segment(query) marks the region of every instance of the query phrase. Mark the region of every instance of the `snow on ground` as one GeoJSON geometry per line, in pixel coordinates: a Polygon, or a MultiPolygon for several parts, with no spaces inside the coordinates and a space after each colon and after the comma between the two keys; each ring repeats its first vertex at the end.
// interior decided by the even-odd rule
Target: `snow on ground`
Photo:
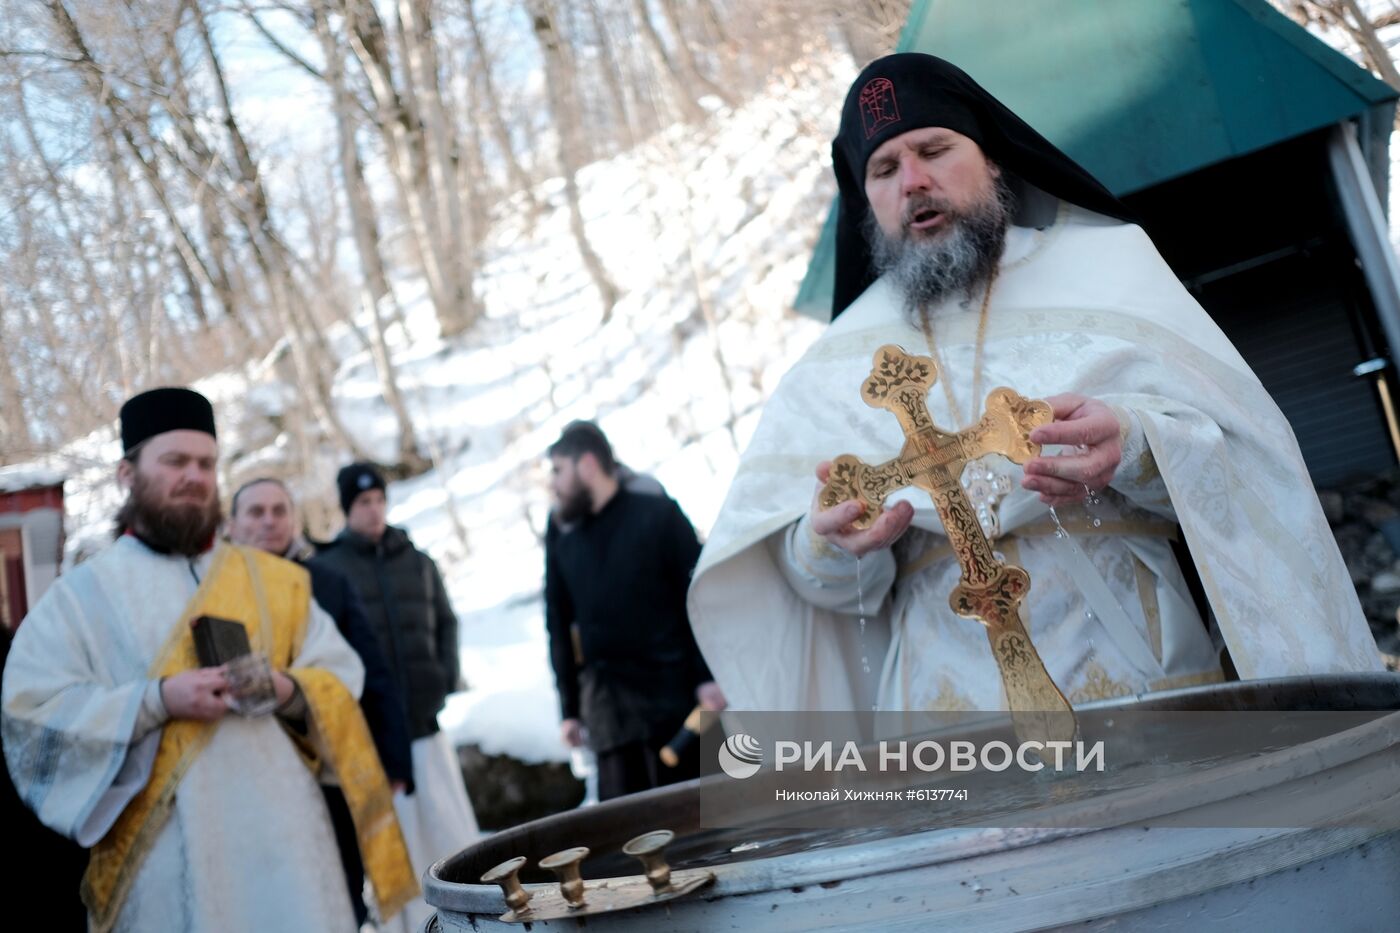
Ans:
{"type": "MultiPolygon", "coordinates": [[[[407,328],[390,328],[392,354],[420,439],[431,443],[441,458],[436,470],[389,486],[390,518],[438,561],[459,616],[462,671],[470,689],[451,698],[440,719],[455,740],[529,761],[569,759],[558,737],[558,712],[542,617],[543,532],[548,506],[544,452],[568,421],[584,417],[601,423],[623,463],[659,478],[704,536],[716,515],[764,399],[821,328],[789,310],[834,191],[828,149],[841,97],[855,72],[845,55],[823,56],[735,111],[717,109],[705,127],[678,127],[633,151],[587,168],[579,178],[590,240],[623,296],[605,325],[599,299],[571,237],[560,178],[540,184],[535,196],[548,205],[530,229],[524,217],[506,216],[493,231],[477,282],[486,317],[460,340],[442,341],[421,281],[394,283],[407,328]],[[466,553],[454,528],[449,502],[467,531],[466,553]]],[[[294,397],[269,359],[197,383],[215,405],[224,457],[222,490],[283,459],[291,439],[269,426],[294,397]]],[[[25,465],[25,476],[66,474],[69,565],[108,543],[119,496],[113,478],[121,444],[109,427],[74,442],[41,464],[25,465]]],[[[396,427],[368,353],[343,325],[326,335],[343,359],[335,384],[337,408],[352,432],[377,459],[392,460],[396,427]]],[[[337,463],[328,455],[301,488],[330,488],[337,463]]]]}

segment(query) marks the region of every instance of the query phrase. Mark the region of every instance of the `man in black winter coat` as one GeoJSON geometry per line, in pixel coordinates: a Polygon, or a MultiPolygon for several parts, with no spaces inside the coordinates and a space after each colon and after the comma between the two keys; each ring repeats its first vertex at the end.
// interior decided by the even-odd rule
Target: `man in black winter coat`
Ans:
{"type": "MultiPolygon", "coordinates": [[[[346,528],[317,554],[310,565],[330,568],[348,577],[359,595],[404,704],[412,743],[413,773],[417,791],[411,799],[396,797],[396,805],[414,867],[421,874],[436,860],[459,851],[476,837],[477,829],[453,745],[439,730],[437,715],[459,682],[458,624],[435,561],[415,547],[404,530],[387,524],[386,481],[374,464],[355,463],[343,468],[336,477],[340,501],[346,516],[346,528]]],[[[404,916],[412,920],[431,911],[411,905],[404,916]]]]}
{"type": "Polygon", "coordinates": [[[353,464],[340,472],[341,500],[347,515],[347,527],[317,554],[312,563],[338,570],[355,583],[403,697],[413,740],[438,733],[437,715],[449,693],[456,691],[459,672],[456,618],[434,560],[414,546],[403,529],[387,525],[384,477],[367,464],[353,464]]]}
{"type": "MultiPolygon", "coordinates": [[[[338,629],[362,660],[366,672],[361,707],[387,777],[396,794],[413,793],[413,780],[409,730],[399,691],[363,607],[348,578],[331,568],[309,563],[311,548],[295,534],[294,506],[288,489],[279,479],[261,478],[245,483],[234,495],[230,509],[229,536],[235,543],[256,548],[295,561],[309,570],[314,601],[335,620],[338,629]]],[[[357,922],[363,924],[369,914],[362,896],[364,875],[354,823],[342,792],[338,787],[322,786],[334,828],[357,922]]]]}
{"type": "Polygon", "coordinates": [[[694,529],[678,505],[661,490],[639,491],[636,484],[624,483],[606,436],[591,422],[572,422],[549,451],[556,504],[546,536],[546,620],[561,709],[563,742],[575,747],[587,740],[598,759],[599,798],[604,800],[698,776],[698,748],[693,745],[677,767],[662,766],[658,753],[680,729],[693,706],[720,711],[726,703],[694,641],[685,606],[686,592],[701,547],[694,529]]]}

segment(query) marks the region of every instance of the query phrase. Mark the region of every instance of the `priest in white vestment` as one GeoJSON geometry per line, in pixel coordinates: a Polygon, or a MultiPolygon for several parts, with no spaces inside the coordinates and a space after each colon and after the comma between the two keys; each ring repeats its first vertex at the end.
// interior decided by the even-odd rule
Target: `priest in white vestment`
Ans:
{"type": "MultiPolygon", "coordinates": [[[[131,493],[117,520],[122,534],[103,552],[58,579],[24,620],[14,640],[4,681],[3,732],[6,758],[18,792],[48,826],[94,849],[84,892],[92,929],[208,931],[346,931],[356,929],[322,792],[293,735],[309,730],[307,749],[322,743],[321,727],[308,717],[321,686],[358,695],[364,673],[360,662],[327,615],[309,599],[309,585],[282,586],[282,573],[305,575],[298,567],[224,545],[212,548],[219,517],[213,413],[203,397],[184,389],[161,389],[136,397],[123,408],[124,457],[117,475],[131,493]],[[215,577],[233,579],[246,563],[256,595],[251,640],[273,658],[277,713],[247,718],[229,711],[237,701],[222,668],[162,666],[164,659],[194,652],[187,632],[196,612],[227,615],[213,600],[215,577]],[[165,734],[182,736],[172,773],[164,774],[165,734]],[[132,811],[158,779],[166,789],[132,822],[132,811]],[[269,615],[297,620],[295,634],[273,636],[269,615]],[[104,862],[99,856],[115,844],[119,855],[104,862]]],[[[385,784],[382,808],[392,813],[385,784]]],[[[406,867],[406,885],[417,892],[406,867]]],[[[236,597],[221,604],[236,610],[236,597]]]]}
{"type": "Polygon", "coordinates": [[[690,594],[690,614],[700,646],[735,709],[1005,710],[1006,696],[982,626],[953,612],[947,601],[961,574],[927,493],[909,488],[894,496],[873,527],[858,531],[859,502],[821,510],[813,494],[831,459],[846,452],[874,465],[898,455],[905,439],[893,414],[866,405],[859,394],[877,349],[890,343],[936,360],[939,376],[927,399],[934,424],[950,432],[975,425],[994,386],[1051,402],[1056,420],[1031,432],[1043,453],[1023,467],[992,454],[969,465],[961,480],[996,551],[1028,572],[1033,582],[1021,614],[1052,679],[1073,704],[1222,680],[1230,666],[1243,678],[1380,669],[1379,655],[1288,424],[1241,357],[1107,190],[954,66],[927,55],[899,54],[876,61],[861,72],[847,98],[832,155],[840,189],[835,308],[839,317],[784,378],[765,410],[698,565],[690,594]],[[1176,557],[1188,550],[1209,608],[1204,620],[1176,557]]]}

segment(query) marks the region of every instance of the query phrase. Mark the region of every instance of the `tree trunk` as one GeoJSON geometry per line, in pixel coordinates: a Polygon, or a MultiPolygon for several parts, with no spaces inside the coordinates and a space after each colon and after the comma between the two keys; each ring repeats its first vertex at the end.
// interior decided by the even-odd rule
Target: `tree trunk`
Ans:
{"type": "Polygon", "coordinates": [[[502,99],[495,85],[492,73],[492,59],[488,54],[476,13],[475,0],[464,0],[463,4],[472,44],[472,74],[475,86],[480,89],[480,98],[492,139],[504,163],[510,185],[524,195],[531,227],[541,207],[534,196],[531,180],[518,159],[508,125],[502,112],[502,99]]]}
{"type": "Polygon", "coordinates": [[[725,27],[722,15],[711,0],[700,0],[696,4],[698,17],[709,44],[716,46],[731,44],[732,41],[725,27]]]}
{"type": "Polygon", "coordinates": [[[660,0],[660,6],[674,40],[681,67],[691,87],[698,87],[705,93],[714,95],[732,109],[735,105],[735,99],[733,95],[708,78],[703,72],[685,35],[680,15],[675,0],[660,0]]]}
{"type": "MultiPolygon", "coordinates": [[[[157,165],[144,151],[132,133],[131,126],[138,121],[112,88],[105,72],[92,55],[76,23],[61,0],[48,0],[47,5],[56,26],[77,59],[74,64],[82,82],[100,111],[105,111],[111,120],[102,120],[110,131],[115,131],[137,163],[173,234],[179,259],[184,264],[183,275],[189,282],[212,288],[213,279],[194,242],[178,216],[157,165]]],[[[193,308],[197,316],[205,317],[199,288],[191,288],[193,308]]],[[[237,313],[225,307],[227,313],[237,313]]]]}
{"type": "MultiPolygon", "coordinates": [[[[140,233],[127,209],[138,201],[125,175],[125,165],[111,133],[99,133],[104,158],[100,160],[111,191],[110,212],[99,232],[103,240],[114,247],[113,268],[124,277],[128,290],[134,335],[133,344],[137,357],[135,365],[136,381],[139,385],[149,383],[159,361],[152,353],[153,306],[159,302],[159,290],[153,287],[149,265],[145,255],[138,252],[135,245],[140,233]]],[[[199,283],[185,277],[186,289],[197,292],[199,283]]],[[[176,262],[176,274],[181,275],[189,270],[183,262],[176,262]]]]}
{"type": "Polygon", "coordinates": [[[1380,40],[1376,29],[1368,19],[1356,0],[1340,0],[1341,4],[1350,15],[1349,19],[1338,14],[1346,27],[1360,45],[1375,71],[1393,88],[1400,90],[1400,74],[1386,45],[1380,40]]]}
{"type": "Polygon", "coordinates": [[[545,0],[532,0],[530,7],[534,31],[544,57],[547,95],[558,142],[558,157],[563,175],[571,229],[582,260],[598,291],[603,308],[602,322],[607,323],[620,295],[587,237],[576,178],[579,129],[576,124],[577,102],[573,81],[561,52],[559,36],[555,28],[551,11],[545,0]]]}
{"type": "Polygon", "coordinates": [[[253,255],[265,280],[271,304],[290,340],[293,358],[303,391],[309,390],[308,402],[331,438],[358,458],[365,458],[365,452],[345,427],[334,407],[333,393],[329,375],[334,373],[335,363],[319,330],[306,316],[307,301],[297,291],[285,245],[277,235],[256,163],[234,116],[231,99],[221,64],[202,10],[196,4],[194,21],[209,64],[221,112],[220,116],[233,150],[239,185],[243,194],[241,210],[253,255]]]}
{"type": "Polygon", "coordinates": [[[103,369],[114,356],[122,394],[129,395],[133,387],[133,375],[125,341],[122,337],[120,316],[122,304],[120,296],[112,294],[101,282],[90,251],[71,215],[68,205],[77,203],[77,192],[68,191],[42,146],[34,127],[22,85],[15,87],[15,109],[34,158],[41,170],[45,187],[63,235],[78,261],[85,293],[79,295],[70,282],[66,287],[77,314],[89,309],[98,313],[103,337],[101,348],[95,355],[97,363],[96,376],[99,384],[108,382],[103,369]]]}
{"type": "Polygon", "coordinates": [[[33,437],[29,423],[29,408],[12,360],[12,355],[19,352],[22,343],[14,336],[20,331],[19,322],[11,319],[7,306],[0,304],[0,321],[8,338],[0,343],[0,452],[0,465],[29,458],[35,453],[33,437]]]}
{"type": "Polygon", "coordinates": [[[462,194],[456,183],[460,146],[453,121],[449,117],[443,101],[439,64],[428,0],[398,0],[398,36],[407,68],[407,79],[404,84],[411,111],[416,114],[424,141],[435,216],[433,220],[434,242],[441,251],[445,285],[462,320],[458,331],[472,324],[475,314],[467,309],[475,307],[474,296],[468,295],[474,277],[472,255],[463,248],[466,241],[462,205],[462,194]]]}
{"type": "MultiPolygon", "coordinates": [[[[211,178],[220,161],[217,153],[212,153],[191,116],[196,111],[189,94],[180,50],[176,42],[178,24],[165,35],[166,58],[172,73],[168,91],[172,99],[165,107],[193,162],[184,166],[195,191],[193,199],[198,206],[200,224],[208,254],[207,259],[211,287],[227,320],[237,328],[246,347],[257,347],[259,342],[244,310],[244,303],[238,300],[239,289],[233,284],[237,265],[225,232],[223,215],[211,178]]],[[[150,73],[153,86],[162,86],[163,75],[152,69],[150,73]]]]}
{"type": "MultiPolygon", "coordinates": [[[[458,183],[462,191],[470,192],[467,203],[468,241],[465,248],[469,250],[475,267],[479,249],[491,228],[490,204],[495,200],[498,193],[487,172],[481,128],[473,115],[481,112],[480,99],[481,89],[475,82],[467,81],[468,101],[466,105],[468,116],[464,121],[466,129],[466,146],[463,158],[458,167],[458,183]]],[[[533,211],[538,205],[530,195],[527,200],[533,211]]]]}
{"type": "Polygon", "coordinates": [[[646,0],[631,0],[635,20],[657,76],[666,86],[674,103],[680,108],[682,119],[688,122],[699,122],[706,114],[691,93],[668,53],[650,17],[646,0]]]}
{"type": "Polygon", "coordinates": [[[621,73],[606,20],[597,0],[588,0],[588,8],[599,51],[599,69],[608,92],[607,97],[620,142],[624,150],[629,150],[636,145],[636,137],[626,95],[622,84],[621,73]]]}
{"type": "Polygon", "coordinates": [[[377,216],[356,140],[356,109],[345,81],[341,54],[327,24],[318,12],[317,31],[321,38],[326,65],[326,77],[332,91],[338,136],[338,154],[352,231],[363,277],[362,306],[371,319],[370,349],[385,397],[399,424],[398,461],[416,472],[424,466],[413,422],[399,388],[397,373],[388,349],[383,316],[387,310],[391,315],[398,307],[382,261],[377,216]]]}
{"type": "Polygon", "coordinates": [[[892,51],[897,43],[899,32],[909,13],[911,0],[865,0],[861,3],[837,4],[834,9],[840,32],[857,67],[862,67],[869,62],[892,51]]]}
{"type": "Polygon", "coordinates": [[[370,0],[340,0],[349,28],[352,48],[368,79],[376,108],[376,124],[383,137],[394,181],[409,221],[414,251],[425,276],[443,336],[454,336],[472,325],[479,313],[471,283],[456,288],[463,258],[457,243],[444,243],[434,235],[436,193],[432,186],[434,171],[424,136],[423,119],[411,109],[411,101],[402,94],[394,78],[384,26],[370,0]]]}

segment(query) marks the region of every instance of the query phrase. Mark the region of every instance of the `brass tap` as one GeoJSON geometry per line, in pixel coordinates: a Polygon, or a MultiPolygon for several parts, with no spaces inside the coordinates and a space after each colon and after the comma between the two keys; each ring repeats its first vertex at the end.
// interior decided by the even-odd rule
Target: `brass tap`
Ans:
{"type": "Polygon", "coordinates": [[[540,867],[552,871],[559,879],[561,893],[571,909],[585,907],[584,886],[580,871],[580,863],[591,853],[589,848],[580,846],[560,851],[546,857],[539,862],[540,867]]]}
{"type": "Polygon", "coordinates": [[[671,877],[671,870],[664,858],[664,850],[674,838],[674,833],[669,830],[657,830],[640,835],[628,841],[621,849],[624,853],[641,861],[644,867],[645,875],[655,895],[665,891],[670,887],[671,877]]]}
{"type": "Polygon", "coordinates": [[[485,884],[498,884],[502,890],[507,904],[518,916],[529,910],[530,893],[525,890],[518,878],[518,873],[528,860],[522,856],[518,856],[500,863],[481,876],[481,882],[485,884]]]}

